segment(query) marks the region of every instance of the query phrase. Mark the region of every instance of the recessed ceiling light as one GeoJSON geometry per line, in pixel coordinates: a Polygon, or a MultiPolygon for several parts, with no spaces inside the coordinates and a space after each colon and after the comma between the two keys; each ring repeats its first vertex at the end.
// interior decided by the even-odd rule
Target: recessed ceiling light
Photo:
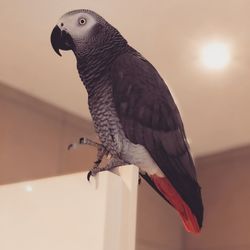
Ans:
{"type": "Polygon", "coordinates": [[[202,61],[205,66],[211,69],[221,69],[227,65],[229,63],[230,59],[230,54],[228,46],[226,44],[218,42],[214,42],[207,44],[202,50],[202,61]]]}

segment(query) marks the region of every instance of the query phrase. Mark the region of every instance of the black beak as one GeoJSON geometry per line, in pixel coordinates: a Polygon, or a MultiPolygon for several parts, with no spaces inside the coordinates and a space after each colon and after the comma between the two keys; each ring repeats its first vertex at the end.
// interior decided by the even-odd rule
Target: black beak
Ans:
{"type": "Polygon", "coordinates": [[[58,55],[61,56],[60,49],[63,50],[72,50],[74,47],[74,43],[72,37],[66,31],[62,30],[56,25],[53,30],[51,34],[51,43],[53,48],[58,55]]]}

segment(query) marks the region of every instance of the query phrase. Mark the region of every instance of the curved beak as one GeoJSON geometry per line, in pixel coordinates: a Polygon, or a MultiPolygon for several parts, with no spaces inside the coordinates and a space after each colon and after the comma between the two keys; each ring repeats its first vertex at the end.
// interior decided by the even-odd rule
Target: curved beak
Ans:
{"type": "Polygon", "coordinates": [[[60,52],[60,48],[62,50],[72,50],[74,47],[74,43],[72,37],[64,30],[62,30],[56,25],[53,30],[51,34],[50,40],[51,38],[51,44],[55,52],[60,56],[62,56],[60,52]]]}

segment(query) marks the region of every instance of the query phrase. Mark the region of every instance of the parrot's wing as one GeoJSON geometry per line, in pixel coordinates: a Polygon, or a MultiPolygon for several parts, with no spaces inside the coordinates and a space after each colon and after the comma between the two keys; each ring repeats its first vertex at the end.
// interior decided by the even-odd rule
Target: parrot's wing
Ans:
{"type": "Polygon", "coordinates": [[[156,70],[151,64],[138,54],[128,53],[122,55],[113,63],[111,71],[111,79],[113,87],[113,95],[115,106],[117,112],[126,136],[131,142],[142,145],[147,149],[151,156],[166,176],[166,181],[161,180],[155,176],[152,176],[149,182],[152,186],[152,181],[162,194],[180,213],[184,221],[185,226],[190,231],[198,232],[202,225],[203,211],[200,188],[196,180],[196,172],[186,139],[183,126],[179,112],[168,88],[156,70]],[[196,220],[195,222],[186,222],[184,217],[188,217],[190,214],[190,209],[196,220]],[[189,210],[182,213],[184,202],[189,210]],[[173,193],[175,197],[170,197],[173,193]],[[187,225],[191,223],[196,225],[187,225]]]}

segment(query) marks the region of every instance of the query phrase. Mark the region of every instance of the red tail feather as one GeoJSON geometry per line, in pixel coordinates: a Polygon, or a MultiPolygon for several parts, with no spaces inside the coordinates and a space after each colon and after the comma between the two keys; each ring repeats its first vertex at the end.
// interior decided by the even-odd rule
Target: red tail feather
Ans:
{"type": "Polygon", "coordinates": [[[183,223],[185,227],[188,232],[196,233],[200,233],[200,228],[196,218],[189,207],[186,203],[181,197],[166,177],[160,177],[154,174],[150,176],[150,177],[159,190],[164,196],[172,205],[179,213],[182,219],[183,223]]]}

